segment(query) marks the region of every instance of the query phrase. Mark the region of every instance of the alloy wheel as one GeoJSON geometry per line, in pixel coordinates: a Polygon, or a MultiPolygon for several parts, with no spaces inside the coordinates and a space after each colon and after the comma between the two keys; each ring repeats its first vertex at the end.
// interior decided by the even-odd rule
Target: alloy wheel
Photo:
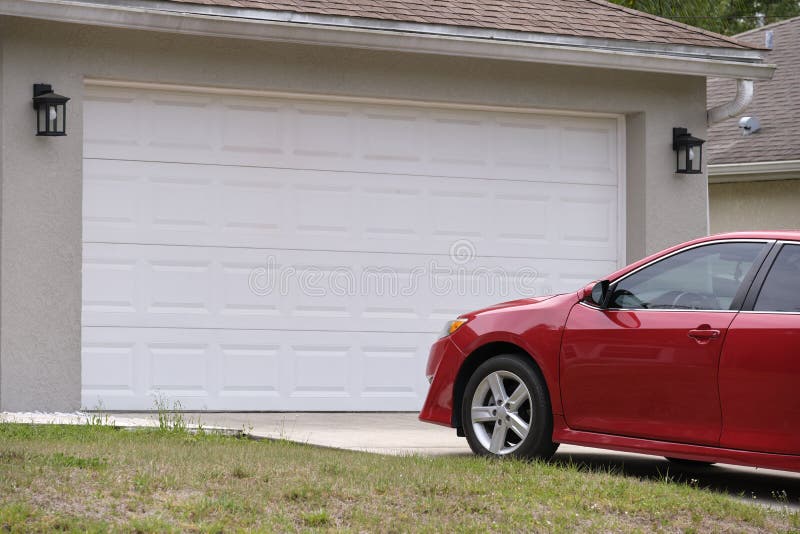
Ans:
{"type": "Polygon", "coordinates": [[[471,424],[477,439],[486,450],[495,455],[505,455],[514,452],[523,442],[528,435],[533,423],[533,411],[531,407],[531,395],[528,388],[520,377],[509,371],[499,370],[488,374],[478,385],[471,402],[471,424]]]}

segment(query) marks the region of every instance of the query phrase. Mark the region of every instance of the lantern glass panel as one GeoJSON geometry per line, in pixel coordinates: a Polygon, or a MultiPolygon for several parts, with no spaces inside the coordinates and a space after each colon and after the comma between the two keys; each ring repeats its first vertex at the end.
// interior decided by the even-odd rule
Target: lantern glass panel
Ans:
{"type": "Polygon", "coordinates": [[[40,106],[37,110],[37,133],[45,132],[47,127],[46,114],[44,106],[40,106]]]}
{"type": "Polygon", "coordinates": [[[47,118],[48,122],[48,132],[58,132],[58,117],[57,106],[54,104],[49,104],[47,113],[49,114],[47,118]]]}

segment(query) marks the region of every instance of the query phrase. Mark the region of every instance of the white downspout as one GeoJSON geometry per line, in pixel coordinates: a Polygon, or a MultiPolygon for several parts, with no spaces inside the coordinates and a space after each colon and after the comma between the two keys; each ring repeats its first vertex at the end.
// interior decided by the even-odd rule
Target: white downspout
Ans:
{"type": "Polygon", "coordinates": [[[737,79],[737,92],[735,98],[731,101],[714,107],[707,110],[707,123],[709,126],[740,114],[749,106],[753,99],[754,93],[754,84],[753,80],[737,79]]]}
{"type": "MultiPolygon", "coordinates": [[[[737,92],[735,98],[731,101],[714,107],[707,110],[707,123],[709,126],[740,114],[751,104],[754,96],[754,84],[753,80],[737,79],[737,92]]],[[[707,193],[706,195],[707,235],[710,234],[710,199],[708,182],[706,180],[707,193]]]]}

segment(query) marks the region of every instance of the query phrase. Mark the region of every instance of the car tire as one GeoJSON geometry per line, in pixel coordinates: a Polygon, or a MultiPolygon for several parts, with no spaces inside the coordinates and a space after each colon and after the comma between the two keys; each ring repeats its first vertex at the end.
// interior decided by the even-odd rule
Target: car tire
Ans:
{"type": "Polygon", "coordinates": [[[711,462],[695,460],[679,458],[671,457],[665,457],[669,462],[680,466],[687,467],[708,467],[714,465],[714,462],[711,462]]]}
{"type": "Polygon", "coordinates": [[[559,446],[552,441],[553,420],[549,397],[545,381],[529,359],[518,355],[498,355],[481,364],[472,375],[467,383],[461,405],[463,430],[470,447],[477,455],[549,459],[559,446]]]}

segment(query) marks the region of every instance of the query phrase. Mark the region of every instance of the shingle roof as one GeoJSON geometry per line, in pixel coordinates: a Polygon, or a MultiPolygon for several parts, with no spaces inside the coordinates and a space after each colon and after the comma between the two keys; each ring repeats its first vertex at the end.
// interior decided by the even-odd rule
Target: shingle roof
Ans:
{"type": "Polygon", "coordinates": [[[170,0],[174,2],[289,12],[375,19],[402,22],[412,22],[583,37],[655,43],[742,49],[750,48],[727,37],[627,8],[602,0],[282,0],[170,0]]]}
{"type": "MultiPolygon", "coordinates": [[[[771,81],[756,82],[754,101],[741,116],[755,116],[760,120],[762,127],[758,133],[743,137],[738,125],[739,116],[716,124],[709,129],[707,149],[710,163],[717,164],[796,160],[800,158],[800,16],[738,35],[737,39],[743,42],[760,45],[764,43],[766,31],[772,31],[774,36],[774,50],[763,53],[765,62],[778,65],[771,81]]],[[[731,100],[735,94],[735,85],[732,80],[708,79],[708,105],[712,106],[731,100]]]]}

